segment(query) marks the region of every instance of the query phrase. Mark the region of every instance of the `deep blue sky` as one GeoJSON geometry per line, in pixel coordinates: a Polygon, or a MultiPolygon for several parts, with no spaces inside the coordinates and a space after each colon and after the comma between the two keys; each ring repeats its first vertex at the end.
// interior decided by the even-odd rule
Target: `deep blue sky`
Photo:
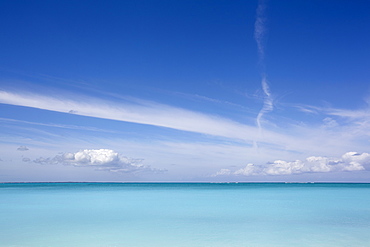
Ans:
{"type": "Polygon", "coordinates": [[[370,177],[369,133],[370,23],[370,3],[366,1],[275,1],[208,1],[204,0],[190,1],[135,0],[131,1],[0,1],[0,146],[0,181],[234,181],[367,181],[370,177]],[[256,36],[258,19],[263,30],[259,42],[256,36]],[[258,52],[257,41],[264,51],[264,57],[258,52]],[[268,91],[263,86],[263,78],[267,79],[268,91]]]}

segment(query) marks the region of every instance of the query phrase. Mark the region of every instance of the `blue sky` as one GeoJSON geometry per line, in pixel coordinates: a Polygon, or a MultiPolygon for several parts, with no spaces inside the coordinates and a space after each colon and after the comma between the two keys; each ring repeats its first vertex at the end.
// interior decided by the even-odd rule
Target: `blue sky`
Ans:
{"type": "Polygon", "coordinates": [[[343,181],[366,182],[370,180],[370,111],[369,107],[370,49],[370,3],[366,1],[275,1],[192,1],[136,0],[129,1],[0,1],[0,131],[0,181],[275,181],[343,181]]]}

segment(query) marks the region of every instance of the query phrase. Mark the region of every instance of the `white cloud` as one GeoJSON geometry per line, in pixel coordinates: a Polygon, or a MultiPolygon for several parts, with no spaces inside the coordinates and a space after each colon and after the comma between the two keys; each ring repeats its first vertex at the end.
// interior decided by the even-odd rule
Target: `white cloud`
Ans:
{"type": "MultiPolygon", "coordinates": [[[[262,70],[262,75],[261,84],[264,95],[263,105],[256,118],[256,123],[259,130],[262,131],[261,121],[263,117],[266,113],[271,112],[274,108],[274,104],[267,78],[267,73],[266,75],[264,60],[265,52],[264,43],[266,31],[266,16],[265,12],[266,6],[264,0],[259,0],[257,9],[256,13],[256,17],[254,35],[255,40],[257,44],[258,52],[259,56],[259,60],[262,70]]],[[[253,144],[257,145],[256,139],[253,144]]]]}
{"type": "MultiPolygon", "coordinates": [[[[368,151],[366,148],[369,144],[369,140],[370,134],[369,130],[370,126],[370,107],[366,107],[361,109],[344,109],[328,107],[321,107],[305,105],[294,105],[293,107],[304,113],[307,113],[310,118],[305,122],[297,122],[293,127],[289,126],[289,129],[296,131],[296,135],[300,135],[310,141],[307,142],[316,143],[316,148],[314,145],[310,147],[312,152],[307,152],[307,156],[313,153],[336,156],[346,151],[350,148],[364,152],[368,151]],[[315,121],[321,116],[322,122],[319,124],[315,121]],[[323,152],[319,151],[318,146],[323,152]]],[[[307,145],[307,150],[309,150],[307,145]]]]}
{"type": "Polygon", "coordinates": [[[79,95],[72,97],[61,96],[57,98],[37,94],[21,93],[16,93],[4,91],[0,91],[0,103],[23,106],[53,111],[60,112],[68,114],[73,109],[75,115],[87,116],[106,119],[137,123],[163,127],[192,132],[244,141],[251,143],[256,141],[262,146],[267,141],[273,145],[277,146],[281,149],[290,148],[287,146],[304,147],[310,145],[310,149],[316,145],[305,144],[301,144],[302,140],[295,137],[282,134],[268,130],[264,130],[262,137],[258,131],[257,127],[244,124],[229,119],[214,115],[197,112],[162,104],[135,99],[131,99],[130,103],[119,101],[110,101],[79,95]]]}
{"type": "Polygon", "coordinates": [[[41,126],[52,127],[68,129],[84,130],[100,132],[111,132],[113,131],[86,126],[69,125],[63,124],[59,124],[43,123],[27,121],[13,119],[5,118],[0,118],[0,121],[9,122],[17,124],[25,124],[41,126]]]}
{"type": "Polygon", "coordinates": [[[114,172],[130,173],[151,172],[164,172],[164,170],[154,169],[151,168],[142,164],[142,160],[138,159],[134,159],[126,157],[112,150],[108,149],[87,149],[72,153],[66,153],[50,158],[45,158],[41,157],[33,161],[36,163],[48,165],[55,165],[59,164],[68,165],[72,165],[78,167],[93,167],[99,170],[114,172]]]}
{"type": "MultiPolygon", "coordinates": [[[[269,121],[261,134],[258,130],[258,126],[244,124],[222,117],[151,102],[131,98],[117,101],[94,98],[81,95],[67,96],[59,94],[58,98],[38,94],[16,93],[0,90],[0,103],[24,106],[65,113],[66,115],[73,109],[77,115],[108,119],[158,126],[203,134],[205,139],[211,136],[223,137],[237,141],[239,144],[246,143],[251,147],[254,142],[258,144],[258,152],[264,157],[271,160],[271,153],[276,153],[275,157],[279,157],[286,160],[285,154],[289,152],[291,159],[301,159],[315,154],[320,155],[336,156],[347,151],[349,147],[363,152],[366,144],[367,146],[369,133],[370,121],[355,121],[343,123],[342,119],[337,117],[327,118],[323,115],[324,124],[307,124],[286,118],[274,118],[275,122],[269,121]]],[[[53,125],[51,126],[75,129],[86,129],[84,127],[69,125],[53,125]]],[[[256,150],[249,150],[246,155],[253,155],[256,150]]],[[[254,159],[248,162],[259,162],[254,159]]],[[[91,130],[101,131],[92,127],[91,130]]],[[[47,132],[48,136],[54,132],[47,132]]],[[[319,107],[314,110],[319,112],[319,107]]],[[[33,123],[21,121],[21,123],[33,123]]]]}
{"type": "Polygon", "coordinates": [[[337,121],[329,117],[327,117],[323,119],[323,124],[324,122],[323,127],[326,128],[333,128],[338,126],[338,125],[337,121]]]}
{"type": "Polygon", "coordinates": [[[299,169],[302,169],[302,162],[299,161],[299,160],[291,162],[287,162],[282,160],[277,160],[266,166],[268,167],[263,168],[261,173],[263,174],[270,175],[288,175],[294,173],[298,173],[302,170],[299,169]]]}
{"type": "Polygon", "coordinates": [[[29,149],[25,146],[21,146],[16,149],[19,151],[28,151],[29,149]]]}
{"type": "Polygon", "coordinates": [[[257,116],[256,120],[258,128],[261,130],[261,120],[264,115],[265,114],[272,111],[274,107],[273,105],[273,101],[267,79],[265,74],[263,74],[261,83],[263,91],[265,95],[262,109],[260,111],[257,116]]]}
{"type": "Polygon", "coordinates": [[[322,107],[307,105],[297,105],[294,107],[303,112],[317,114],[322,113],[326,114],[330,116],[334,116],[349,119],[355,120],[364,119],[370,119],[370,106],[360,109],[345,109],[329,107],[322,107]]]}
{"type": "Polygon", "coordinates": [[[255,42],[256,40],[260,60],[263,60],[264,56],[264,41],[266,30],[266,21],[265,12],[266,6],[263,0],[259,0],[257,9],[254,34],[255,42]]]}
{"type": "Polygon", "coordinates": [[[355,152],[348,152],[342,156],[342,160],[348,165],[346,168],[347,171],[362,169],[360,168],[365,168],[366,170],[370,170],[370,154],[368,153],[362,153],[362,154],[355,152]]]}
{"type": "Polygon", "coordinates": [[[369,119],[370,117],[370,113],[369,109],[351,110],[341,109],[329,108],[327,109],[322,109],[322,110],[327,112],[327,114],[335,116],[337,116],[345,118],[358,119],[362,119],[364,118],[369,119]]]}
{"type": "Polygon", "coordinates": [[[225,175],[230,175],[231,173],[230,169],[222,169],[219,171],[214,175],[212,176],[219,176],[222,175],[220,176],[225,175]]]}
{"type": "Polygon", "coordinates": [[[255,175],[259,173],[260,171],[259,167],[255,166],[254,164],[250,163],[251,164],[247,164],[245,167],[234,172],[235,175],[245,175],[243,176],[255,175]]]}
{"type": "Polygon", "coordinates": [[[228,169],[223,169],[211,176],[222,176],[229,175],[238,176],[267,175],[287,175],[305,173],[325,173],[329,172],[352,171],[370,170],[370,153],[364,153],[360,154],[355,152],[347,152],[340,158],[332,158],[317,156],[311,156],[302,161],[301,160],[291,161],[276,160],[273,162],[263,165],[258,166],[254,164],[248,164],[243,168],[233,172],[228,169]]]}
{"type": "Polygon", "coordinates": [[[144,124],[165,127],[180,130],[225,137],[246,140],[254,140],[259,137],[256,134],[255,127],[241,124],[232,120],[213,115],[196,112],[157,103],[137,100],[133,100],[129,103],[105,101],[94,98],[85,97],[80,95],[74,97],[79,99],[79,101],[65,97],[63,98],[55,98],[43,95],[14,93],[4,91],[0,91],[0,103],[23,106],[65,113],[70,113],[71,109],[75,115],[79,115],[144,124]]]}

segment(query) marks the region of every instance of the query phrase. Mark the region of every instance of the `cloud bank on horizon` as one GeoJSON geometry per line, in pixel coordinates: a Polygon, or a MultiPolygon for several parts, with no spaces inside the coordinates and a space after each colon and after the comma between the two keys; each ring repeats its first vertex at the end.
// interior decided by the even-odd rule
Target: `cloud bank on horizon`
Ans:
{"type": "MultiPolygon", "coordinates": [[[[156,173],[165,172],[165,170],[153,169],[148,166],[142,165],[142,160],[138,159],[134,159],[125,157],[118,153],[113,150],[107,149],[92,149],[90,150],[86,149],[73,153],[64,153],[50,158],[45,158],[41,157],[34,160],[33,162],[38,164],[45,165],[71,165],[77,167],[92,167],[99,171],[106,171],[118,173],[128,173],[132,174],[143,173],[156,173]]],[[[30,159],[27,159],[26,162],[30,162],[30,159]]]]}
{"type": "Polygon", "coordinates": [[[305,173],[316,173],[339,172],[364,171],[362,170],[370,171],[370,154],[368,153],[347,152],[340,158],[334,158],[310,156],[303,161],[299,160],[291,161],[276,160],[270,163],[263,165],[248,164],[243,168],[233,171],[229,169],[223,169],[212,175],[213,177],[220,176],[245,176],[268,175],[291,175],[305,173]]]}

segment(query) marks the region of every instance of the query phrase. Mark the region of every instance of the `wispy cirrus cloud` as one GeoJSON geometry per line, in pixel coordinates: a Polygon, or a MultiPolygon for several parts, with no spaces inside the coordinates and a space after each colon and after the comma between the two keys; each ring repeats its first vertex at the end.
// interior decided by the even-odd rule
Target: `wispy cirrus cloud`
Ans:
{"type": "MultiPolygon", "coordinates": [[[[204,134],[248,141],[258,140],[259,136],[255,126],[246,125],[229,119],[214,115],[191,111],[182,108],[178,108],[153,102],[134,100],[128,103],[124,102],[109,101],[80,95],[76,95],[74,99],[70,97],[61,96],[57,98],[39,94],[21,93],[16,93],[4,91],[0,91],[0,103],[29,107],[71,114],[71,110],[76,115],[86,116],[151,125],[204,134]]],[[[280,143],[285,142],[287,138],[276,133],[266,131],[265,136],[280,143]]]]}
{"type": "Polygon", "coordinates": [[[370,108],[366,109],[354,110],[338,109],[332,108],[324,109],[324,111],[329,115],[331,115],[345,118],[356,119],[370,119],[370,108]]]}
{"type": "Polygon", "coordinates": [[[370,119],[370,106],[358,109],[347,109],[331,107],[314,106],[310,105],[294,105],[295,108],[300,111],[305,113],[316,114],[324,114],[332,116],[335,116],[343,118],[354,119],[370,119]]]}
{"type": "Polygon", "coordinates": [[[203,134],[205,136],[213,136],[227,138],[234,141],[240,141],[251,146],[254,141],[259,142],[259,153],[270,152],[273,150],[279,150],[284,152],[318,154],[326,152],[331,155],[348,150],[346,147],[351,144],[355,149],[357,147],[353,141],[356,136],[352,135],[345,135],[345,129],[340,126],[335,128],[327,129],[317,128],[317,125],[311,126],[297,125],[285,119],[283,128],[279,128],[279,122],[273,124],[276,126],[266,126],[262,135],[258,132],[258,127],[241,123],[224,117],[198,112],[188,110],[158,103],[136,99],[116,100],[118,99],[106,100],[76,94],[73,96],[60,94],[56,97],[52,97],[47,95],[30,93],[16,93],[8,91],[0,91],[0,103],[41,109],[69,114],[72,109],[75,115],[85,116],[129,122],[150,125],[203,134]]]}
{"type": "Polygon", "coordinates": [[[0,121],[13,123],[22,124],[33,125],[40,126],[51,127],[67,129],[83,130],[101,132],[114,132],[109,130],[96,128],[95,127],[83,126],[72,125],[60,124],[45,123],[26,121],[18,120],[14,119],[4,118],[0,118],[0,121]]]}
{"type": "Polygon", "coordinates": [[[298,105],[294,107],[300,111],[317,117],[322,115],[324,125],[322,127],[332,130],[338,136],[354,138],[360,138],[366,136],[370,136],[370,132],[368,130],[370,127],[370,107],[368,107],[357,109],[345,109],[330,107],[325,107],[305,105],[298,105]]]}

